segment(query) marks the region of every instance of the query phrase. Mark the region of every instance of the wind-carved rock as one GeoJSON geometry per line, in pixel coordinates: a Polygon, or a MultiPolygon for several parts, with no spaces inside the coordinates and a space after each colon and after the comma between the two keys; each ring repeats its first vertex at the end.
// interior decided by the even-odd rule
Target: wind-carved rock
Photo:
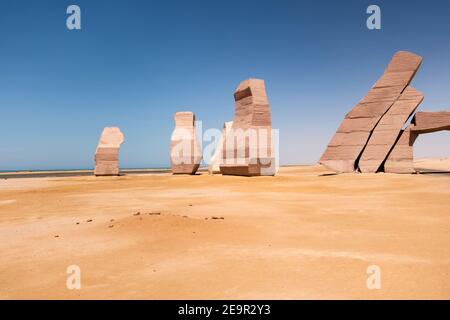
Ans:
{"type": "Polygon", "coordinates": [[[271,114],[268,99],[266,93],[264,80],[256,79],[249,79],[240,83],[234,94],[235,104],[235,112],[233,122],[231,129],[225,137],[223,144],[223,148],[222,161],[220,165],[221,174],[228,175],[259,176],[262,175],[275,175],[277,166],[276,166],[273,146],[271,114]]]}
{"type": "Polygon", "coordinates": [[[96,176],[119,175],[119,152],[120,146],[124,141],[124,137],[122,133],[118,127],[105,127],[102,133],[96,150],[95,157],[95,169],[94,173],[96,176]]]}
{"type": "MultiPolygon", "coordinates": [[[[410,83],[421,63],[422,59],[421,57],[412,53],[403,51],[399,51],[393,57],[384,73],[367,94],[347,115],[335,134],[321,158],[320,163],[329,168],[337,172],[352,172],[358,169],[358,162],[364,149],[367,144],[372,133],[379,123],[383,116],[387,113],[402,94],[410,83]]],[[[365,157],[364,170],[373,171],[379,161],[379,156],[374,160],[370,152],[374,151],[374,147],[370,147],[368,152],[365,157]]],[[[375,146],[382,137],[381,129],[375,136],[372,145],[375,146]]],[[[402,104],[395,109],[401,110],[402,104]]],[[[402,112],[400,117],[405,117],[402,112]]],[[[390,132],[389,136],[394,133],[390,132]]]]}
{"type": "Polygon", "coordinates": [[[201,146],[197,140],[197,134],[195,124],[195,116],[193,112],[177,112],[174,117],[175,123],[175,128],[171,137],[171,146],[170,155],[172,171],[173,174],[195,174],[199,167],[202,159],[202,153],[201,146]]]}
{"type": "Polygon", "coordinates": [[[213,156],[211,157],[208,169],[209,174],[213,174],[220,173],[220,166],[222,162],[223,147],[225,139],[225,137],[230,131],[232,127],[233,121],[229,121],[224,123],[222,134],[218,143],[216,144],[216,148],[213,156]]]}

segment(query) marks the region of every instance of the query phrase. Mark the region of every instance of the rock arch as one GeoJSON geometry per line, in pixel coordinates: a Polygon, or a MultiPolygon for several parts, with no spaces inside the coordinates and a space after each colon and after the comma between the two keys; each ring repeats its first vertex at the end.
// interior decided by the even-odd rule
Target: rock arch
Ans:
{"type": "Polygon", "coordinates": [[[446,130],[450,130],[450,111],[441,111],[439,112],[417,112],[413,118],[410,125],[404,130],[402,132],[397,142],[388,157],[384,165],[384,171],[391,173],[415,173],[414,164],[414,156],[413,147],[416,140],[419,135],[446,130]]]}

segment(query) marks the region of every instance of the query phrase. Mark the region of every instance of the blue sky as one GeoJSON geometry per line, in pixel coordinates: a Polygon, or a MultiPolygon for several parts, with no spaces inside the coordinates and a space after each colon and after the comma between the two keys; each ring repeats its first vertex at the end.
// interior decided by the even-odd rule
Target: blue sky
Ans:
{"type": "MultiPolygon", "coordinates": [[[[239,82],[250,77],[265,79],[275,128],[280,130],[280,163],[312,163],[317,161],[344,116],[364,95],[381,74],[393,54],[399,50],[408,50],[423,56],[424,61],[412,85],[426,95],[420,110],[450,110],[450,3],[446,1],[309,1],[241,0],[125,1],[1,0],[0,5],[0,102],[1,114],[0,135],[0,170],[93,168],[93,154],[103,127],[115,125],[121,128],[126,140],[121,149],[121,167],[159,167],[168,165],[170,136],[173,128],[173,114],[177,111],[192,110],[205,128],[221,128],[224,121],[232,120],[234,111],[233,93],[239,82]],[[366,29],[366,7],[374,3],[381,7],[382,30],[366,29]],[[66,29],[66,9],[72,3],[81,7],[82,30],[66,29]]],[[[450,156],[450,132],[420,136],[415,148],[416,157],[450,156]]]]}

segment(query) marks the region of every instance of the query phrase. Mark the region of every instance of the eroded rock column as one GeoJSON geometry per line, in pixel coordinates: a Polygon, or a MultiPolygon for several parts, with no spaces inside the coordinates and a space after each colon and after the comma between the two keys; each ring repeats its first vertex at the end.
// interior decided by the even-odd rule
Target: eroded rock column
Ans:
{"type": "Polygon", "coordinates": [[[276,167],[272,137],[272,127],[271,114],[268,99],[266,93],[264,80],[256,79],[249,79],[240,83],[234,94],[235,102],[235,111],[232,128],[224,139],[222,163],[220,165],[220,170],[223,175],[242,175],[247,176],[274,175],[276,172],[276,167]]]}
{"type": "Polygon", "coordinates": [[[172,134],[171,139],[170,155],[172,172],[174,174],[195,174],[199,167],[202,159],[202,155],[201,146],[197,140],[197,134],[195,124],[195,116],[193,112],[177,112],[174,117],[175,123],[175,128],[172,134]]]}
{"type": "Polygon", "coordinates": [[[118,127],[105,127],[102,133],[96,150],[95,157],[95,169],[94,173],[96,176],[119,175],[119,152],[120,146],[124,141],[124,137],[122,133],[118,127]]]}

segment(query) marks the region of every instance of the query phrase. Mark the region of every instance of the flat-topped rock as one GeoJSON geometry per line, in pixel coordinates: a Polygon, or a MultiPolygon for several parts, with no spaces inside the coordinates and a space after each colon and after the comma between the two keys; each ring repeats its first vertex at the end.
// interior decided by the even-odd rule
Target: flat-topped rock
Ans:
{"type": "Polygon", "coordinates": [[[221,173],[225,175],[243,175],[247,176],[274,175],[276,172],[275,158],[273,154],[272,137],[272,127],[271,114],[268,99],[266,93],[264,80],[256,79],[249,79],[240,83],[234,94],[235,104],[235,112],[232,126],[225,138],[223,144],[223,157],[220,166],[221,173]]]}
{"type": "Polygon", "coordinates": [[[415,125],[412,129],[414,132],[422,134],[424,133],[428,133],[445,130],[450,130],[450,111],[439,111],[437,112],[418,112],[416,113],[413,121],[415,125]]]}
{"type": "Polygon", "coordinates": [[[178,112],[174,115],[175,127],[171,137],[170,155],[172,174],[195,174],[199,167],[202,159],[202,155],[201,146],[197,140],[197,134],[195,124],[195,116],[193,112],[178,112]]]}

